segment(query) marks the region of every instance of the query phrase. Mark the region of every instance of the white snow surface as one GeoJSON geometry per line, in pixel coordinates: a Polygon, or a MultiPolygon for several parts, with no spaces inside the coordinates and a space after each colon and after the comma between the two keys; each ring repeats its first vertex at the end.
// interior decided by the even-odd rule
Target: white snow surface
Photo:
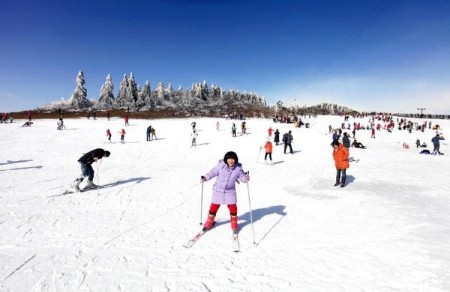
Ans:
{"type": "MultiPolygon", "coordinates": [[[[65,119],[66,130],[56,131],[56,120],[35,120],[31,127],[21,127],[23,120],[0,125],[0,291],[450,291],[450,156],[420,155],[415,143],[417,138],[431,146],[435,131],[379,131],[373,140],[369,130],[358,130],[357,137],[368,149],[350,149],[350,156],[361,161],[350,163],[346,188],[334,187],[335,170],[328,126],[339,127],[344,117],[321,116],[304,119],[311,127],[294,128],[292,124],[275,124],[266,119],[247,119],[248,135],[240,135],[240,121],[236,121],[239,137],[230,137],[231,120],[207,118],[145,120],[130,120],[130,126],[124,126],[124,119],[65,119]],[[214,179],[203,185],[203,205],[200,176],[206,174],[230,150],[237,153],[245,171],[250,171],[250,184],[237,184],[240,253],[233,253],[228,207],[222,206],[217,215],[217,225],[189,249],[182,246],[199,231],[208,211],[214,179]],[[104,188],[79,193],[61,195],[81,173],[78,158],[96,147],[111,151],[111,156],[92,165],[97,174],[93,180],[104,188]],[[285,132],[292,129],[294,154],[283,154],[283,146],[274,146],[274,166],[264,165],[264,145],[269,127],[285,132]],[[198,132],[197,147],[191,148],[191,123],[196,120],[198,132]],[[158,139],[146,143],[146,128],[149,124],[155,127],[158,139]],[[118,130],[126,129],[125,144],[120,144],[118,130]],[[113,143],[107,141],[105,131],[111,128],[113,143]],[[410,149],[401,147],[405,141],[410,149]],[[222,125],[216,130],[216,121],[222,125]]],[[[443,134],[450,126],[449,120],[432,120],[441,125],[443,134]]],[[[441,142],[441,151],[449,155],[447,139],[441,142]]],[[[369,119],[350,119],[349,123],[359,121],[366,126],[369,119]]]]}

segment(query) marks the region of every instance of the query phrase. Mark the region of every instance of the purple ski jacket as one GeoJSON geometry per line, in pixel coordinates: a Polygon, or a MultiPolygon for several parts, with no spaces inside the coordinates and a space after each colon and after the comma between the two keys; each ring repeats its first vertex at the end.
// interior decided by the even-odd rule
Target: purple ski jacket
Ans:
{"type": "Polygon", "coordinates": [[[244,172],[241,164],[237,163],[231,168],[222,160],[220,160],[217,166],[213,168],[210,172],[204,175],[207,181],[217,176],[216,182],[213,187],[212,203],[217,204],[236,204],[237,202],[236,190],[235,185],[238,180],[245,183],[248,181],[248,178],[244,172]]]}

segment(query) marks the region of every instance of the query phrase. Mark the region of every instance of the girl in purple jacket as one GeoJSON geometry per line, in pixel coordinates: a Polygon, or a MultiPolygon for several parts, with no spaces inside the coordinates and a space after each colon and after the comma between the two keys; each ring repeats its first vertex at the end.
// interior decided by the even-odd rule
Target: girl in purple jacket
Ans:
{"type": "Polygon", "coordinates": [[[242,170],[242,165],[238,163],[238,158],[235,152],[230,151],[225,154],[224,159],[219,162],[210,172],[203,176],[201,176],[201,182],[203,183],[217,176],[217,178],[213,187],[213,194],[208,216],[204,226],[205,229],[209,229],[213,226],[215,217],[220,205],[227,204],[230,212],[231,224],[231,229],[236,233],[238,228],[237,218],[237,206],[236,187],[235,189],[236,182],[240,181],[245,183],[249,181],[249,175],[242,170]]]}

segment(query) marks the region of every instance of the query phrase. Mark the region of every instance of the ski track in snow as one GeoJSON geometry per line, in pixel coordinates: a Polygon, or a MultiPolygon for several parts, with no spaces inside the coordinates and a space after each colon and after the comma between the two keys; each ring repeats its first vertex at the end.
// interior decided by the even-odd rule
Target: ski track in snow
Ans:
{"type": "MultiPolygon", "coordinates": [[[[232,138],[229,131],[232,121],[219,118],[223,132],[215,129],[216,118],[197,118],[198,146],[191,148],[190,125],[193,119],[133,120],[133,127],[127,127],[125,143],[105,143],[105,130],[110,127],[115,142],[121,137],[115,133],[123,126],[123,119],[68,119],[64,121],[72,131],[57,131],[54,120],[37,120],[30,129],[20,128],[22,121],[0,125],[0,147],[9,150],[0,152],[0,291],[345,291],[450,291],[450,189],[448,156],[418,155],[418,148],[402,149],[404,141],[412,146],[417,138],[428,142],[435,132],[379,131],[376,139],[370,139],[370,131],[358,131],[357,136],[369,149],[350,149],[350,156],[360,161],[351,163],[346,188],[333,187],[335,171],[331,155],[329,125],[338,126],[344,118],[327,116],[307,119],[312,128],[294,129],[292,124],[273,124],[270,120],[250,119],[246,122],[252,133],[232,138]],[[209,171],[228,150],[236,151],[245,170],[250,170],[250,183],[237,185],[240,253],[232,252],[229,216],[225,205],[219,209],[216,226],[188,250],[182,246],[200,230],[199,220],[204,221],[209,207],[213,182],[204,184],[203,212],[200,219],[201,187],[199,177],[209,171]],[[95,183],[99,182],[102,188],[79,193],[60,195],[80,173],[77,160],[83,153],[99,147],[110,150],[112,155],[93,167],[96,172],[95,183]],[[293,130],[295,155],[283,154],[283,145],[274,146],[274,166],[263,165],[263,151],[259,152],[270,126],[282,133],[293,130]],[[145,130],[149,123],[156,128],[159,140],[145,142],[145,130]],[[251,194],[254,239],[252,229],[247,192],[251,194]]],[[[450,121],[433,121],[447,129],[450,121]]],[[[441,151],[448,153],[448,146],[442,142],[441,151]]],[[[359,119],[365,125],[368,119],[359,119]]]]}

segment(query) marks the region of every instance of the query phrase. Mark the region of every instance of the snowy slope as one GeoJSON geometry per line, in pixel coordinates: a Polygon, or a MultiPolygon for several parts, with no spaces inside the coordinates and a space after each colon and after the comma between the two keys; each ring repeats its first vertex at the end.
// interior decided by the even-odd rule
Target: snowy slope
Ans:
{"type": "MultiPolygon", "coordinates": [[[[217,118],[195,118],[199,135],[196,148],[191,148],[191,119],[130,120],[130,126],[125,126],[122,119],[104,120],[66,119],[67,130],[57,131],[55,120],[36,120],[32,127],[20,127],[24,121],[0,125],[0,291],[450,291],[450,205],[449,156],[420,155],[414,145],[417,137],[429,144],[434,132],[378,131],[376,139],[370,139],[370,131],[358,131],[357,136],[369,149],[350,149],[350,156],[361,161],[352,163],[348,173],[348,187],[333,187],[335,172],[328,126],[338,127],[344,119],[340,117],[320,116],[306,119],[312,128],[294,129],[292,124],[273,124],[270,120],[252,119],[247,121],[248,135],[231,138],[231,120],[220,119],[221,131],[215,129],[217,118]],[[217,214],[218,224],[190,249],[181,246],[199,231],[209,208],[213,180],[204,184],[202,209],[200,176],[207,172],[230,150],[236,151],[244,169],[250,171],[250,183],[237,185],[241,253],[232,253],[228,209],[223,205],[217,214]],[[95,179],[103,188],[81,193],[60,195],[80,173],[78,159],[83,153],[98,147],[110,150],[111,156],[94,165],[95,179]],[[282,146],[274,147],[274,166],[265,165],[260,147],[265,143],[269,126],[282,132],[293,130],[295,154],[283,154],[282,146]],[[155,127],[158,140],[145,142],[147,125],[155,127]],[[119,143],[119,130],[126,129],[126,144],[119,143]],[[114,143],[107,142],[105,131],[111,128],[114,143]],[[250,221],[249,194],[251,199],[253,226],[250,221]],[[404,141],[410,145],[410,149],[402,148],[404,141]]],[[[432,121],[444,127],[444,137],[450,121],[432,121]]],[[[441,151],[450,155],[447,141],[442,141],[441,151]]],[[[366,124],[369,119],[356,120],[366,124]]]]}

